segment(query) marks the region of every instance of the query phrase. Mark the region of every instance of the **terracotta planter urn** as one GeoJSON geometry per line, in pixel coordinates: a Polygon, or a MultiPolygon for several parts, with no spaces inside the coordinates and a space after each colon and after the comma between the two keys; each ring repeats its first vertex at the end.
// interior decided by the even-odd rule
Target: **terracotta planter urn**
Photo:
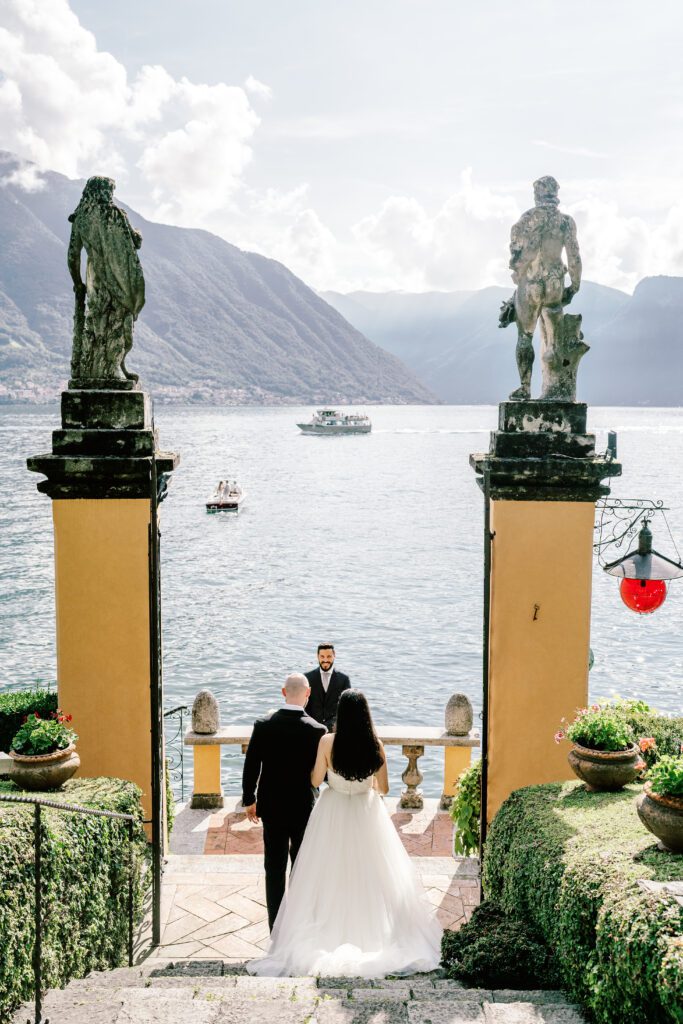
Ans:
{"type": "Polygon", "coordinates": [[[632,744],[627,749],[619,751],[599,751],[574,744],[568,756],[568,761],[576,776],[584,782],[589,791],[617,791],[635,779],[638,772],[637,765],[640,760],[640,754],[636,745],[632,744]]]}
{"type": "Polygon", "coordinates": [[[651,790],[650,783],[645,783],[644,791],[637,799],[636,806],[638,814],[645,827],[659,839],[662,847],[670,852],[683,853],[683,798],[663,795],[655,793],[651,790]]]}
{"type": "Polygon", "coordinates": [[[12,760],[9,772],[9,779],[22,789],[33,791],[48,791],[60,789],[65,782],[72,777],[80,765],[80,759],[75,750],[74,744],[70,744],[67,748],[43,755],[27,756],[10,750],[9,755],[12,760]]]}

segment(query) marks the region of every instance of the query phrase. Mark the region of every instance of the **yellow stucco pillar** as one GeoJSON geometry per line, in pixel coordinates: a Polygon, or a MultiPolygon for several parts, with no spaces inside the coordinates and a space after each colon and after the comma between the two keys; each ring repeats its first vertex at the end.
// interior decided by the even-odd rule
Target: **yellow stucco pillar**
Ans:
{"type": "Polygon", "coordinates": [[[191,802],[192,808],[215,808],[223,806],[223,792],[221,780],[221,745],[214,743],[200,743],[193,746],[194,771],[193,782],[193,791],[191,802]]]}
{"type": "Polygon", "coordinates": [[[586,433],[587,407],[582,402],[518,400],[500,404],[498,430],[492,433],[489,452],[470,456],[485,497],[485,613],[488,629],[484,629],[484,730],[482,748],[482,802],[484,813],[482,835],[505,799],[516,789],[530,785],[572,778],[564,748],[553,742],[562,719],[587,703],[594,515],[596,499],[610,492],[603,480],[621,473],[614,449],[596,455],[594,436],[586,433]]]}
{"type": "Polygon", "coordinates": [[[448,807],[456,793],[458,786],[458,780],[463,771],[470,766],[472,749],[468,746],[446,746],[444,750],[444,776],[441,803],[442,808],[448,807]]]}
{"type": "Polygon", "coordinates": [[[78,749],[81,760],[80,775],[125,777],[141,787],[145,819],[151,817],[150,607],[149,548],[150,501],[145,499],[76,499],[53,501],[58,689],[61,708],[73,715],[73,726],[79,736],[78,749]]]}
{"type": "Polygon", "coordinates": [[[593,502],[523,501],[493,501],[491,507],[492,556],[491,577],[488,717],[488,821],[492,819],[501,804],[514,789],[533,784],[572,778],[564,747],[556,744],[553,737],[563,719],[587,703],[594,509],[593,502]]]}
{"type": "Polygon", "coordinates": [[[179,461],[177,455],[158,451],[150,397],[133,381],[111,381],[111,387],[75,387],[73,380],[61,400],[62,425],[53,432],[51,452],[27,459],[28,468],[45,476],[37,488],[53,500],[58,691],[61,708],[73,716],[82,777],[111,776],[129,780],[141,787],[144,815],[157,852],[164,844],[166,810],[163,777],[164,764],[157,508],[164,495],[166,480],[179,461]]]}

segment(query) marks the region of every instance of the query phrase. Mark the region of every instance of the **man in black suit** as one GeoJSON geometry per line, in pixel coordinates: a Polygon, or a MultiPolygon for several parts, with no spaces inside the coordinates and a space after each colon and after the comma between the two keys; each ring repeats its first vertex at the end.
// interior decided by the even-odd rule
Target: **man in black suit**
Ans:
{"type": "Polygon", "coordinates": [[[332,731],[335,725],[339,700],[342,691],[351,687],[349,677],[333,668],[335,653],[333,645],[328,643],[318,644],[317,654],[320,667],[305,674],[311,689],[311,694],[306,710],[308,715],[326,726],[327,730],[332,731]]]}
{"type": "Polygon", "coordinates": [[[284,894],[288,857],[294,864],[315,800],[316,791],[311,784],[311,772],[316,760],[318,744],[326,728],[308,716],[304,709],[311,693],[305,675],[293,674],[288,676],[282,691],[286,705],[270,716],[257,720],[254,724],[244,763],[242,804],[251,823],[263,820],[264,862],[269,926],[272,930],[284,894]]]}

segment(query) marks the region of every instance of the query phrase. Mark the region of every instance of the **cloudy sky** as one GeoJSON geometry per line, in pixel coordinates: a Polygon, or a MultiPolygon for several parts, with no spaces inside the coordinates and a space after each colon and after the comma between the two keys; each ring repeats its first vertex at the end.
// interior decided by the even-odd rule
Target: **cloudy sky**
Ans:
{"type": "MultiPolygon", "coordinates": [[[[586,278],[629,291],[647,274],[683,274],[683,7],[678,0],[574,0],[574,4],[533,0],[271,0],[0,0],[0,147],[75,178],[101,172],[117,178],[119,196],[149,218],[212,230],[235,244],[280,259],[315,288],[453,290],[508,283],[507,244],[511,221],[532,202],[531,181],[551,172],[561,183],[562,207],[577,218],[586,278]]],[[[25,170],[21,179],[26,188],[40,187],[40,177],[25,170]]]]}

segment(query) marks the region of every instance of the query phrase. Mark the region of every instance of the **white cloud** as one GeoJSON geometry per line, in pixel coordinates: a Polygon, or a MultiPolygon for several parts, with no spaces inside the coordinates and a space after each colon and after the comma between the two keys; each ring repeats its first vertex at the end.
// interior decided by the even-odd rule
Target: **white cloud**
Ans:
{"type": "Polygon", "coordinates": [[[151,188],[151,194],[157,206],[156,215],[172,219],[178,223],[195,224],[214,211],[224,208],[240,185],[242,174],[253,154],[249,142],[259,122],[243,89],[220,84],[212,86],[194,84],[183,78],[174,88],[168,100],[175,113],[174,121],[180,120],[182,127],[175,127],[147,144],[137,164],[151,188]]]}
{"type": "Polygon", "coordinates": [[[680,202],[672,205],[656,220],[623,213],[615,199],[603,199],[592,195],[571,205],[567,210],[576,218],[585,276],[591,280],[630,292],[643,277],[660,274],[683,274],[683,206],[680,202]]]}
{"type": "Polygon", "coordinates": [[[366,251],[375,257],[378,271],[385,277],[393,272],[395,288],[407,290],[450,290],[476,288],[501,281],[507,264],[506,247],[509,228],[520,212],[515,200],[474,183],[472,172],[468,169],[462,173],[459,187],[432,217],[415,199],[407,197],[389,197],[377,213],[365,218],[354,226],[353,234],[366,251]]]}
{"type": "MultiPolygon", "coordinates": [[[[274,151],[271,182],[262,166],[258,189],[247,179],[261,122],[251,104],[272,98],[270,87],[250,74],[241,85],[205,84],[174,76],[160,64],[143,66],[130,75],[115,56],[100,49],[93,34],[81,24],[66,0],[0,0],[0,145],[27,161],[9,171],[12,183],[31,190],[42,187],[39,169],[51,168],[73,177],[103,172],[125,183],[126,198],[147,217],[214,230],[231,242],[278,258],[317,288],[354,289],[450,290],[511,283],[507,264],[510,226],[532,200],[530,185],[477,183],[471,171],[464,171],[451,193],[429,207],[423,195],[434,195],[434,182],[426,172],[415,191],[400,195],[384,189],[361,217],[356,211],[367,195],[377,196],[379,176],[369,170],[381,135],[412,143],[452,124],[453,111],[390,107],[378,113],[371,105],[314,114],[302,108],[269,122],[267,143],[274,151]],[[309,138],[317,145],[362,139],[363,152],[358,179],[349,180],[349,197],[328,188],[326,200],[314,201],[289,159],[296,150],[305,166],[309,138]],[[282,172],[291,175],[282,183],[279,144],[287,147],[282,172]]],[[[564,206],[577,220],[586,278],[630,291],[644,275],[660,273],[683,274],[683,214],[676,160],[661,161],[660,176],[563,181],[564,206]]],[[[532,146],[573,156],[605,157],[572,138],[569,147],[544,139],[532,140],[532,146]]],[[[326,196],[325,171],[314,181],[316,196],[326,196]]]]}
{"type": "MultiPolygon", "coordinates": [[[[250,141],[259,121],[243,88],[222,83],[211,85],[194,83],[183,77],[177,81],[161,66],[143,66],[131,82],[124,67],[114,56],[98,49],[95,37],[81,25],[66,0],[0,0],[0,132],[4,146],[23,158],[73,177],[103,172],[124,179],[135,175],[136,164],[148,185],[144,212],[188,223],[228,203],[252,155],[250,141]]],[[[251,89],[268,88],[250,77],[251,89]]]]}
{"type": "Polygon", "coordinates": [[[269,86],[255,78],[254,76],[249,75],[243,84],[247,92],[251,93],[261,99],[266,100],[270,100],[273,94],[272,90],[269,86]]]}
{"type": "Polygon", "coordinates": [[[334,260],[337,243],[333,234],[313,209],[307,208],[297,213],[294,220],[286,229],[280,241],[276,242],[271,254],[280,260],[308,283],[318,288],[329,287],[330,278],[334,276],[334,260]]]}

